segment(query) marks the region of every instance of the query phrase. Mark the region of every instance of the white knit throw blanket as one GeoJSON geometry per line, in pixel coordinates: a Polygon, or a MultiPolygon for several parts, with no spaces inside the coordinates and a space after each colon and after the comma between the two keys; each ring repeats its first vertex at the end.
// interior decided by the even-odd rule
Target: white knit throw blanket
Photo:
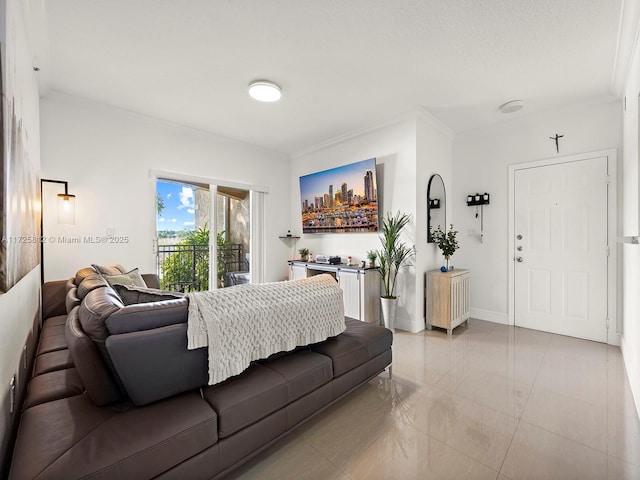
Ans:
{"type": "Polygon", "coordinates": [[[341,289],[330,275],[320,275],[295,281],[240,285],[212,291],[189,293],[188,327],[187,332],[189,350],[208,346],[209,368],[209,384],[213,385],[242,372],[249,366],[251,361],[267,357],[271,354],[322,341],[345,331],[344,309],[341,289]]]}

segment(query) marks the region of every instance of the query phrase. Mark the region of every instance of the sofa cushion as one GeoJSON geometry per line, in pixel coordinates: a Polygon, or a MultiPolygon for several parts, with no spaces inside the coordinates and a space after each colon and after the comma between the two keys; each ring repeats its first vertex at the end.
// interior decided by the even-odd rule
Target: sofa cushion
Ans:
{"type": "Polygon", "coordinates": [[[314,352],[308,350],[300,350],[290,354],[262,363],[262,365],[278,373],[284,378],[287,391],[287,403],[290,403],[325,384],[329,382],[333,377],[332,362],[329,357],[314,352]]]}
{"type": "Polygon", "coordinates": [[[33,376],[40,375],[49,372],[69,368],[73,366],[73,361],[68,349],[63,349],[38,355],[35,359],[34,370],[33,376]]]}
{"type": "Polygon", "coordinates": [[[108,287],[109,283],[105,280],[103,276],[95,272],[87,276],[78,284],[77,295],[82,301],[91,291],[103,287],[108,287]]]}
{"type": "Polygon", "coordinates": [[[115,275],[104,275],[104,279],[112,286],[116,284],[125,285],[133,285],[139,287],[146,288],[147,286],[139,272],[137,268],[128,272],[115,275]]]}
{"type": "Polygon", "coordinates": [[[79,286],[84,279],[89,276],[95,276],[99,274],[99,272],[92,267],[87,267],[77,271],[75,277],[75,286],[79,286]]]}
{"type": "Polygon", "coordinates": [[[218,384],[203,389],[203,397],[215,410],[218,416],[219,432],[220,438],[225,438],[282,408],[287,405],[287,388],[285,380],[282,375],[273,370],[258,364],[253,364],[241,374],[230,378],[218,384]]]}
{"type": "Polygon", "coordinates": [[[67,315],[65,314],[63,315],[46,318],[43,322],[43,328],[47,328],[48,326],[63,325],[66,323],[67,315]]]}
{"type": "Polygon", "coordinates": [[[70,368],[42,374],[32,378],[28,386],[23,408],[27,409],[40,404],[80,394],[84,392],[84,388],[75,368],[70,368]]]}
{"type": "Polygon", "coordinates": [[[38,405],[26,410],[22,415],[9,478],[13,480],[38,478],[39,480],[77,478],[91,478],[95,480],[120,478],[125,479],[152,478],[213,445],[217,440],[216,414],[198,394],[191,392],[140,408],[125,408],[97,407],[84,394],[38,405]]]}
{"type": "Polygon", "coordinates": [[[110,335],[153,329],[177,323],[186,323],[188,316],[188,300],[185,298],[173,298],[173,299],[149,303],[145,303],[130,305],[124,307],[112,313],[105,321],[105,327],[110,335]]]}
{"type": "Polygon", "coordinates": [[[347,328],[342,334],[330,338],[323,342],[312,345],[311,350],[332,358],[334,377],[338,377],[371,359],[391,347],[393,336],[391,332],[386,328],[347,318],[345,322],[347,328]]]}
{"type": "Polygon", "coordinates": [[[311,349],[315,352],[331,357],[333,369],[333,377],[338,377],[358,366],[364,364],[369,358],[366,345],[359,341],[343,334],[336,337],[332,337],[321,343],[317,344],[311,345],[311,349]]]}
{"type": "Polygon", "coordinates": [[[366,345],[368,353],[370,359],[378,355],[387,350],[391,347],[393,340],[393,335],[391,331],[382,326],[374,325],[354,319],[347,319],[346,322],[347,327],[344,333],[348,337],[356,339],[362,342],[366,345]]]}
{"type": "Polygon", "coordinates": [[[39,355],[50,352],[67,349],[68,348],[67,341],[64,334],[60,335],[53,335],[41,338],[38,347],[36,354],[39,355]]]}
{"type": "Polygon", "coordinates": [[[177,298],[181,298],[185,296],[185,294],[180,292],[174,292],[161,290],[153,288],[144,288],[133,285],[128,285],[114,284],[113,287],[116,291],[123,302],[125,306],[142,303],[149,303],[166,300],[171,300],[177,298]]]}
{"type": "Polygon", "coordinates": [[[64,335],[64,327],[65,329],[64,323],[59,324],[47,323],[49,324],[44,324],[41,330],[40,338],[42,338],[57,335],[64,335]]]}

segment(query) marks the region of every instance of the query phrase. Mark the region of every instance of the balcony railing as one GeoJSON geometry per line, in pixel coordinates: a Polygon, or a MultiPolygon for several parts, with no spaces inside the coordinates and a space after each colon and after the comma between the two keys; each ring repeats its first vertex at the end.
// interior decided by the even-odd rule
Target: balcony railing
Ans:
{"type": "MultiPolygon", "coordinates": [[[[175,245],[159,245],[157,256],[157,271],[161,288],[167,290],[186,292],[209,290],[209,245],[187,245],[177,244],[175,245]]],[[[247,266],[244,256],[244,248],[242,244],[227,244],[218,247],[218,287],[224,286],[224,280],[226,272],[247,271],[247,266]]]]}

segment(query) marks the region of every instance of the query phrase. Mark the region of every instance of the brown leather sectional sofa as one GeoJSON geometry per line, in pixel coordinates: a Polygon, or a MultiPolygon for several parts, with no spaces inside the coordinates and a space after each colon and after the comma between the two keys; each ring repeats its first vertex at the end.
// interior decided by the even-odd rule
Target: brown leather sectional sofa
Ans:
{"type": "MultiPolygon", "coordinates": [[[[346,318],[346,332],[322,342],[255,362],[241,374],[216,385],[200,387],[207,384],[206,349],[186,351],[187,299],[143,289],[117,293],[94,268],[80,270],[74,279],[46,283],[43,289],[43,324],[33,374],[24,403],[9,479],[185,479],[219,479],[315,414],[390,366],[392,335],[387,329],[346,318]]],[[[148,286],[158,288],[156,276],[143,276],[148,286]]]]}

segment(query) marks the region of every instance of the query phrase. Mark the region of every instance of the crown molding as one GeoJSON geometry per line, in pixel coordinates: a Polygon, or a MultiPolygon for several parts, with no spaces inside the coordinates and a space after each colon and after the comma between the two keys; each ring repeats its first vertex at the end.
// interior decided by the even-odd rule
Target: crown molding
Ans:
{"type": "Polygon", "coordinates": [[[448,137],[450,140],[454,139],[456,134],[454,130],[447,125],[436,117],[424,107],[418,107],[416,110],[417,118],[423,121],[435,129],[440,133],[448,137]]]}
{"type": "Polygon", "coordinates": [[[380,122],[376,123],[321,142],[304,149],[294,152],[291,156],[292,159],[297,159],[364,135],[372,133],[382,129],[392,127],[403,123],[414,122],[421,120],[452,139],[455,136],[453,130],[451,129],[425,109],[422,107],[417,107],[380,122]]]}

